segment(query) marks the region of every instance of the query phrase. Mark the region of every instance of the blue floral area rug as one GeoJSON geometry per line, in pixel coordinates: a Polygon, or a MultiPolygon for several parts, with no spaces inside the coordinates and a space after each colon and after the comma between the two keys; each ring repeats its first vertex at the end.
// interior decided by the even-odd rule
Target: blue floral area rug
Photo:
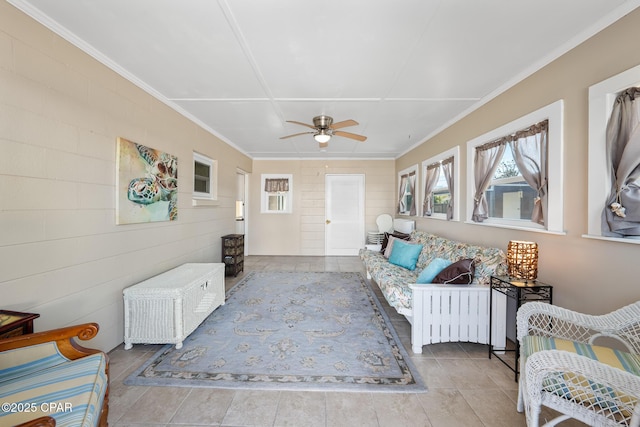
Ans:
{"type": "Polygon", "coordinates": [[[225,305],[218,308],[186,339],[181,350],[169,344],[157,352],[140,368],[123,382],[128,385],[175,386],[280,390],[424,392],[426,388],[374,293],[359,272],[253,272],[227,292],[225,305]]]}

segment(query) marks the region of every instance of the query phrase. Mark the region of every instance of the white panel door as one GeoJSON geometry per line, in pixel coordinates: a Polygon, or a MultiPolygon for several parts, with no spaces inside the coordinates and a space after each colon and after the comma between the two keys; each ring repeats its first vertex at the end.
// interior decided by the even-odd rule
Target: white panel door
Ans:
{"type": "Polygon", "coordinates": [[[328,174],[325,178],[325,255],[357,255],[360,248],[364,248],[365,240],[364,211],[364,194],[365,188],[364,175],[338,175],[328,174]]]}
{"type": "Polygon", "coordinates": [[[503,218],[514,219],[521,219],[521,192],[504,192],[503,195],[503,218]]]}

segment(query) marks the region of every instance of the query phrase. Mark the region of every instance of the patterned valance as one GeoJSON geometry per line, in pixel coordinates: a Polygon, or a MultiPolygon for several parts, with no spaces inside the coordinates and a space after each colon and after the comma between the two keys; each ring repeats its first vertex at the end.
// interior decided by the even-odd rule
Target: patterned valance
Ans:
{"type": "Polygon", "coordinates": [[[434,169],[438,169],[440,167],[441,163],[442,162],[438,161],[428,165],[426,169],[429,171],[434,169]]]}
{"type": "Polygon", "coordinates": [[[266,178],[265,181],[265,187],[264,191],[269,193],[274,192],[289,192],[289,178],[266,178]]]}
{"type": "Polygon", "coordinates": [[[439,168],[441,165],[445,165],[451,163],[453,163],[454,158],[455,157],[451,156],[447,158],[430,164],[426,167],[427,170],[431,170],[439,168]]]}
{"type": "Polygon", "coordinates": [[[443,166],[444,165],[448,164],[453,163],[455,157],[451,156],[445,159],[440,162],[443,166]]]}
{"type": "Polygon", "coordinates": [[[542,132],[547,132],[548,128],[548,119],[546,119],[525,129],[520,130],[512,134],[499,138],[498,139],[476,147],[477,151],[483,151],[489,150],[496,147],[508,144],[519,139],[520,139],[539,134],[542,132]]]}

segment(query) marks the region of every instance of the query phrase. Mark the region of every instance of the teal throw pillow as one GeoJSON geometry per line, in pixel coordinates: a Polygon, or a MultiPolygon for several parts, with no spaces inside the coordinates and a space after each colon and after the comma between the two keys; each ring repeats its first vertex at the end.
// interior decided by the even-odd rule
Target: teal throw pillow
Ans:
{"type": "Polygon", "coordinates": [[[430,262],[420,274],[418,278],[416,283],[421,284],[433,283],[433,279],[443,270],[447,267],[452,264],[452,261],[442,258],[435,258],[430,262]]]}
{"type": "Polygon", "coordinates": [[[396,239],[393,244],[392,251],[388,261],[392,264],[400,266],[410,270],[415,270],[416,264],[421,251],[424,245],[409,243],[399,239],[396,239]]]}

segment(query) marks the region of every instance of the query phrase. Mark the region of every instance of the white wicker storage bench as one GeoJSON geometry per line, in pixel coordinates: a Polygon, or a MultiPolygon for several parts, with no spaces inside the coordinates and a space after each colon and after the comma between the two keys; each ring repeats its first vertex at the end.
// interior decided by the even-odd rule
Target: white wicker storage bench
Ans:
{"type": "Polygon", "coordinates": [[[177,349],[181,348],[183,340],[194,331],[210,313],[225,302],[225,292],[224,275],[225,267],[223,263],[188,263],[124,289],[124,308],[125,326],[124,337],[125,349],[131,349],[134,343],[158,344],[165,343],[176,344],[177,349]]]}

